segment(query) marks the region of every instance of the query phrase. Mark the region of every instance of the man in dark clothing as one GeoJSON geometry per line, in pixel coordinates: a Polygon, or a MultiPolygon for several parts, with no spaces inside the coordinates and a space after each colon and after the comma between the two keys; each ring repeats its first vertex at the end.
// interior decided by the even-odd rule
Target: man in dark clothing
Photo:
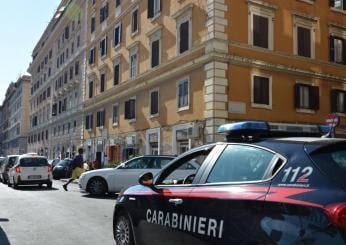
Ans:
{"type": "Polygon", "coordinates": [[[64,190],[67,191],[67,186],[74,180],[79,178],[81,174],[85,172],[85,170],[83,164],[83,149],[81,148],[77,150],[79,154],[73,159],[72,164],[73,168],[74,168],[72,173],[72,177],[69,179],[67,183],[63,185],[64,190]]]}

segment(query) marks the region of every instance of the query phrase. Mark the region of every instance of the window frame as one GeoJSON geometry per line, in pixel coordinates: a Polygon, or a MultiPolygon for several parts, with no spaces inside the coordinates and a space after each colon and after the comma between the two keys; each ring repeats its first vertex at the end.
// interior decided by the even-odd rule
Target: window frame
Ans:
{"type": "Polygon", "coordinates": [[[178,80],[176,84],[176,100],[177,110],[178,112],[188,110],[190,109],[190,97],[191,91],[190,93],[191,88],[190,81],[190,77],[188,76],[178,80]],[[181,83],[186,82],[187,82],[188,84],[187,105],[184,105],[180,107],[179,106],[179,97],[180,99],[179,92],[179,87],[181,83]]]}
{"type": "Polygon", "coordinates": [[[298,16],[294,16],[293,21],[293,47],[294,55],[301,58],[310,59],[315,59],[316,52],[315,48],[316,44],[316,35],[315,37],[316,29],[316,24],[314,19],[306,19],[302,17],[298,16]],[[299,43],[298,36],[298,27],[304,28],[310,30],[310,57],[298,55],[298,44],[299,43]]]}
{"type": "Polygon", "coordinates": [[[135,36],[139,31],[139,16],[140,18],[139,13],[139,7],[137,6],[133,8],[131,12],[131,28],[130,26],[131,32],[131,36],[135,36]],[[136,28],[137,29],[133,30],[134,20],[134,14],[137,10],[137,17],[136,24],[137,22],[136,28]]]}
{"type": "MultiPolygon", "coordinates": [[[[137,111],[136,112],[137,108],[136,103],[137,103],[136,96],[135,96],[128,98],[124,103],[125,108],[124,109],[124,119],[129,121],[129,123],[135,122],[136,121],[137,111]],[[135,101],[134,106],[133,115],[135,117],[128,118],[127,115],[126,107],[126,103],[132,101],[130,100],[134,100],[135,101]]],[[[130,107],[130,112],[128,113],[130,113],[132,109],[130,107]]]]}
{"type": "Polygon", "coordinates": [[[100,41],[100,53],[99,51],[100,58],[103,58],[107,56],[107,50],[108,42],[107,38],[108,40],[107,36],[104,36],[100,41]],[[103,47],[103,43],[104,41],[104,45],[103,47]]]}
{"type": "Polygon", "coordinates": [[[155,88],[149,91],[149,112],[150,118],[154,118],[159,116],[160,112],[160,95],[159,88],[155,88]],[[152,113],[151,109],[152,105],[152,100],[151,96],[153,92],[154,93],[156,92],[158,93],[157,98],[157,113],[153,114],[152,113]]]}
{"type": "Polygon", "coordinates": [[[116,104],[115,102],[112,106],[112,126],[115,127],[119,126],[119,107],[120,109],[118,101],[116,104]],[[114,108],[117,107],[117,116],[115,121],[114,118],[115,120],[114,113],[114,108]]]}
{"type": "Polygon", "coordinates": [[[129,61],[130,65],[129,70],[129,79],[132,80],[136,79],[137,75],[138,77],[139,71],[138,67],[139,65],[139,57],[138,53],[139,49],[138,46],[134,46],[136,47],[132,47],[129,52],[129,61]],[[136,62],[132,64],[132,56],[136,55],[136,62]]]}
{"type": "Polygon", "coordinates": [[[161,33],[161,29],[159,29],[149,36],[150,55],[150,67],[153,68],[157,67],[161,65],[162,51],[161,33]],[[157,41],[159,42],[158,59],[158,64],[155,66],[153,66],[153,50],[152,46],[155,41],[157,41]]]}
{"type": "Polygon", "coordinates": [[[295,108],[297,112],[308,113],[316,113],[320,108],[320,87],[312,83],[301,81],[296,81],[294,89],[294,98],[295,108]],[[301,96],[302,98],[301,91],[302,87],[308,88],[309,96],[307,99],[309,104],[308,107],[303,107],[301,103],[301,96]],[[313,96],[317,96],[313,93],[315,89],[318,89],[318,97],[314,98],[311,97],[313,96]],[[316,104],[310,104],[311,101],[315,101],[316,104]],[[298,95],[299,95],[299,103],[298,100],[298,95]],[[299,88],[299,94],[298,93],[297,95],[298,90],[299,88]],[[314,100],[317,99],[317,101],[314,100]]]}
{"type": "Polygon", "coordinates": [[[273,109],[272,108],[272,75],[271,75],[258,72],[256,73],[252,73],[251,76],[251,106],[257,108],[273,109]],[[268,85],[269,89],[268,94],[268,100],[269,104],[265,104],[255,103],[254,98],[255,100],[254,92],[255,94],[254,87],[255,77],[263,77],[269,79],[269,83],[268,85]]]}
{"type": "Polygon", "coordinates": [[[273,10],[267,7],[263,6],[259,6],[250,4],[249,6],[248,23],[248,44],[254,47],[269,50],[274,50],[274,21],[275,15],[273,10]],[[267,48],[259,46],[254,45],[254,24],[253,26],[254,19],[254,15],[262,17],[267,18],[268,22],[268,46],[267,48]]]}
{"type": "Polygon", "coordinates": [[[188,9],[184,14],[179,15],[179,16],[176,21],[176,34],[177,32],[176,39],[176,52],[177,56],[181,55],[191,50],[192,48],[192,9],[188,9]],[[180,27],[183,23],[187,22],[188,21],[189,32],[188,37],[188,49],[181,53],[180,50],[180,39],[181,41],[180,27]]]}
{"type": "Polygon", "coordinates": [[[122,32],[122,25],[120,21],[119,23],[118,23],[114,26],[113,33],[113,40],[112,45],[113,43],[113,48],[115,48],[115,49],[120,47],[121,46],[122,32]],[[117,40],[118,38],[118,42],[116,45],[115,41],[116,39],[115,37],[116,33],[116,29],[119,28],[118,35],[117,40]]]}

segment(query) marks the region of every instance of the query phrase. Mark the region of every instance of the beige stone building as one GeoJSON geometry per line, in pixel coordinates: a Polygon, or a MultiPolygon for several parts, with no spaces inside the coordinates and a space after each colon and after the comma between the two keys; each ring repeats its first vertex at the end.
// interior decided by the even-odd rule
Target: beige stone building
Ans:
{"type": "Polygon", "coordinates": [[[77,152],[77,148],[81,146],[83,141],[83,109],[85,69],[85,64],[86,6],[86,1],[82,0],[63,0],[51,20],[33,51],[32,55],[33,59],[28,71],[32,74],[30,110],[29,150],[53,158],[59,157],[63,158],[67,157],[71,157],[77,152]]]}
{"type": "Polygon", "coordinates": [[[278,123],[282,126],[301,124],[324,123],[325,116],[331,112],[338,113],[342,118],[346,115],[344,98],[345,92],[345,28],[346,24],[345,1],[275,0],[167,0],[99,1],[88,1],[87,12],[87,56],[88,60],[84,109],[85,117],[84,145],[87,150],[89,160],[97,159],[101,162],[122,160],[136,154],[179,154],[195,146],[222,139],[217,133],[217,127],[224,122],[250,119],[265,120],[278,123]]]}
{"type": "Polygon", "coordinates": [[[2,127],[2,149],[4,155],[19,154],[23,154],[27,152],[28,131],[29,119],[29,106],[30,88],[31,76],[24,75],[18,79],[15,83],[13,82],[10,84],[7,90],[5,99],[3,103],[3,108],[7,108],[3,111],[3,115],[2,119],[4,123],[2,127]]]}

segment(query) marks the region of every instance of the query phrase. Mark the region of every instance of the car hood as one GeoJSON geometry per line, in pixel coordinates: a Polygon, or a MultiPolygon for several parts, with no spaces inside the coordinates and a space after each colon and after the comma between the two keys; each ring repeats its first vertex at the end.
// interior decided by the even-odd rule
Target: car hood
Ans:
{"type": "Polygon", "coordinates": [[[87,176],[102,175],[106,175],[112,172],[113,170],[114,172],[114,168],[108,168],[104,169],[100,169],[88,171],[83,174],[87,176]]]}

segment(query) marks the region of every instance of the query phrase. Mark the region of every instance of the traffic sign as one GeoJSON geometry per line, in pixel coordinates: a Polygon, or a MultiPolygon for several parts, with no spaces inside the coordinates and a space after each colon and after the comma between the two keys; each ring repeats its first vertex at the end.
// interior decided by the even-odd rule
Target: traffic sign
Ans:
{"type": "Polygon", "coordinates": [[[326,124],[331,127],[337,127],[339,125],[340,121],[340,119],[338,115],[334,114],[328,114],[326,120],[326,124]]]}

